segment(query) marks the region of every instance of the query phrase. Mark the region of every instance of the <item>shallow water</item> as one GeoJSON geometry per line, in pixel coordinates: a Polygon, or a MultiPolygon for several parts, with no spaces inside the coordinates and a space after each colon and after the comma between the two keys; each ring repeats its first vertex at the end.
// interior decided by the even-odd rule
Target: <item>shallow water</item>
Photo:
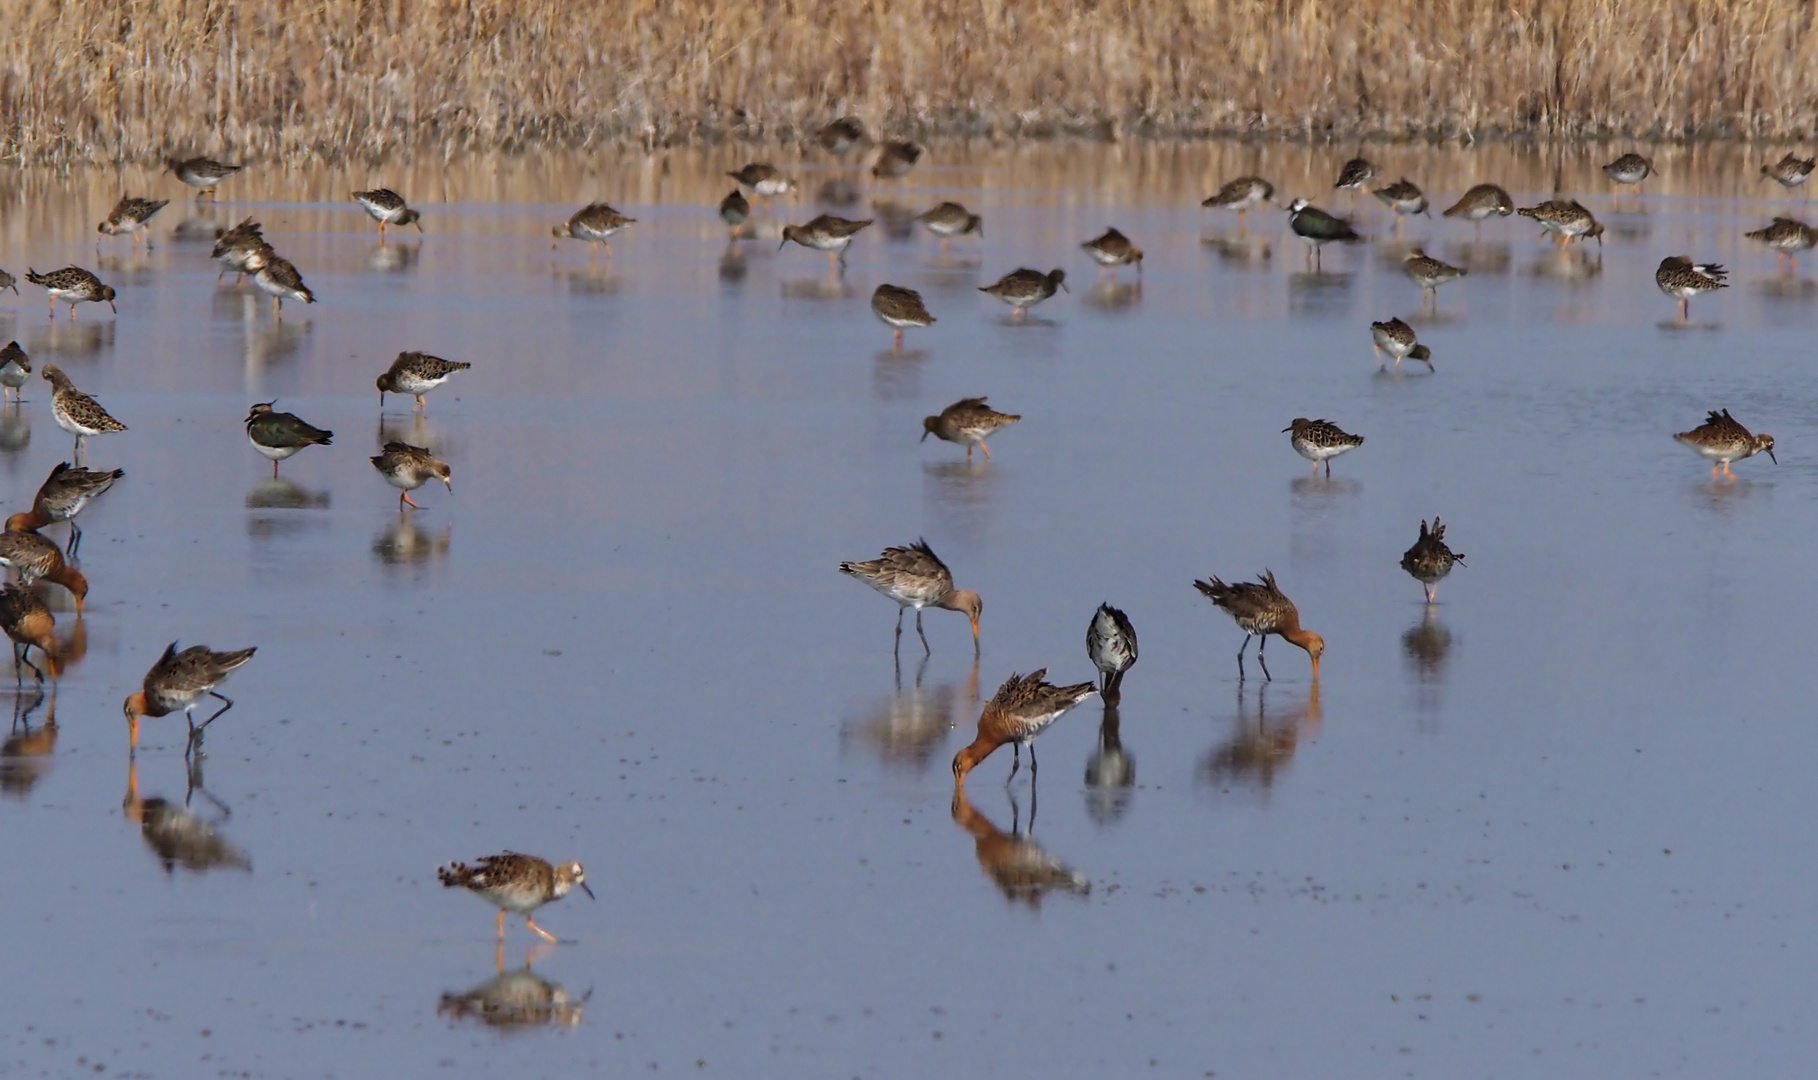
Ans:
{"type": "MultiPolygon", "coordinates": [[[[1275,209],[1238,224],[1196,206],[1222,180],[1252,170],[1342,211],[1328,185],[1351,147],[938,146],[915,174],[862,195],[914,211],[950,196],[985,214],[986,240],[864,233],[836,279],[817,252],[775,248],[775,224],[809,216],[812,192],[730,246],[713,211],[740,151],[421,163],[367,174],[248,172],[199,213],[170,179],[134,172],[4,177],[0,256],[25,295],[0,301],[0,329],[100,399],[132,430],[90,442],[87,462],[128,476],[82,517],[91,597],[56,702],[37,702],[0,754],[0,850],[12,936],[0,1073],[291,1076],[693,1073],[750,1076],[1789,1076],[1809,1059],[1818,876],[1799,836],[1818,740],[1806,714],[1815,569],[1795,540],[1818,527],[1810,346],[1818,284],[1740,237],[1789,205],[1754,169],[1781,149],[1662,149],[1645,194],[1615,196],[1594,166],[1615,150],[1370,148],[1382,172],[1416,179],[1442,207],[1479,179],[1499,179],[1526,205],[1559,187],[1607,220],[1607,245],[1560,256],[1522,218],[1471,226],[1362,208],[1367,245],[1327,251],[1315,276],[1275,209]],[[1101,599],[1128,610],[1143,643],[1107,749],[1095,699],[1042,736],[1038,794],[995,755],[953,803],[947,763],[1004,677],[1044,665],[1057,682],[1092,678],[1082,638],[1101,599]],[[133,767],[118,705],[170,639],[259,648],[189,775],[180,720],[147,721],[133,767]],[[495,959],[491,908],[438,887],[434,866],[505,847],[584,862],[599,902],[575,894],[539,914],[564,943],[538,950],[515,919],[495,959]],[[962,617],[934,611],[892,664],[891,605],[833,568],[923,535],[986,604],[976,664],[962,617]],[[1328,646],[1317,688],[1302,653],[1276,642],[1272,684],[1237,680],[1238,631],[1190,583],[1271,569],[1328,646]],[[273,322],[263,297],[216,284],[203,235],[252,213],[321,297],[273,322]],[[1367,324],[1420,306],[1396,259],[1411,242],[1472,268],[1419,327],[1437,366],[1378,372],[1367,324]],[[1779,444],[1722,486],[1671,437],[1723,406],[1779,444]],[[364,458],[393,436],[428,444],[453,464],[453,494],[425,487],[407,517],[364,458]],[[276,486],[239,426],[249,402],[269,399],[338,435],[286,462],[276,486]],[[993,439],[989,464],[920,435],[920,417],[976,394],[1025,419],[993,439]],[[407,399],[377,404],[371,379],[406,347],[473,362],[413,420],[407,399]],[[22,271],[79,261],[119,287],[119,307],[49,320],[22,271]],[[1651,282],[1659,258],[1681,252],[1732,267],[1731,289],[1693,304],[1689,332],[1651,282]],[[1467,559],[1428,611],[1398,557],[1436,512],[1467,559]],[[595,268],[579,243],[551,251],[547,228],[595,196],[640,219],[595,268]],[[1072,287],[1020,325],[974,288],[1019,265],[1067,268],[1072,287]],[[1326,416],[1369,440],[1315,480],[1279,431],[1295,416],[1326,416]],[[174,195],[144,256],[92,231],[121,189],[174,195]],[[380,243],[344,191],[385,181],[423,203],[427,228],[380,243]],[[920,289],[940,321],[895,352],[865,299],[884,280],[920,289]],[[1146,250],[1145,272],[1098,283],[1077,244],[1114,223],[1146,250]],[[1076,883],[1037,891],[1003,869],[1037,849],[1076,883]]],[[[0,475],[12,510],[70,450],[39,381],[0,423],[0,475]]],[[[815,187],[837,174],[815,159],[795,168],[815,187]]]]}

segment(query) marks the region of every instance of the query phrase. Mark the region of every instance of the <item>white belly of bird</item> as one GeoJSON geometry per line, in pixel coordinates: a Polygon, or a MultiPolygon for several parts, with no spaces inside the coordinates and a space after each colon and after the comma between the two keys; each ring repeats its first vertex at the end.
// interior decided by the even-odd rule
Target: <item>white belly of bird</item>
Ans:
{"type": "Polygon", "coordinates": [[[848,247],[854,237],[850,235],[837,237],[811,237],[808,242],[808,246],[827,252],[841,251],[848,247]]]}
{"type": "Polygon", "coordinates": [[[303,447],[297,446],[274,447],[262,444],[254,440],[250,440],[256,451],[270,460],[277,461],[285,460],[297,453],[303,447]]]}
{"type": "Polygon", "coordinates": [[[415,396],[425,394],[440,386],[447,381],[447,376],[430,379],[417,376],[406,373],[398,376],[394,381],[399,393],[415,396]]]}
{"type": "Polygon", "coordinates": [[[1120,263],[1124,257],[1120,254],[1114,253],[1097,248],[1088,248],[1088,253],[1096,262],[1103,266],[1111,266],[1120,263]]]}
{"type": "Polygon", "coordinates": [[[73,435],[90,436],[101,434],[100,429],[85,427],[76,422],[64,409],[53,406],[53,420],[59,427],[73,435]]]}
{"type": "Polygon", "coordinates": [[[1397,359],[1403,359],[1415,348],[1416,341],[1402,342],[1379,330],[1373,331],[1375,343],[1391,356],[1397,359]]]}
{"type": "Polygon", "coordinates": [[[1311,461],[1319,462],[1341,454],[1353,448],[1349,445],[1317,445],[1309,441],[1297,439],[1292,441],[1294,448],[1299,455],[1311,461]]]}
{"type": "Polygon", "coordinates": [[[300,300],[304,299],[303,294],[299,291],[287,287],[263,274],[254,276],[254,283],[261,291],[278,298],[290,298],[300,300]]]}
{"type": "Polygon", "coordinates": [[[1747,446],[1739,443],[1714,445],[1687,441],[1685,444],[1691,447],[1698,454],[1708,460],[1716,462],[1734,462],[1749,456],[1747,446]]]}
{"type": "Polygon", "coordinates": [[[577,238],[592,242],[606,242],[610,236],[621,230],[624,226],[596,227],[581,225],[577,225],[574,231],[579,234],[577,238]]]}
{"type": "Polygon", "coordinates": [[[427,473],[421,473],[408,468],[398,468],[384,474],[385,478],[389,484],[406,491],[413,491],[423,486],[427,479],[427,473]]]}
{"type": "Polygon", "coordinates": [[[788,191],[787,181],[778,179],[764,179],[753,185],[754,192],[760,196],[769,197],[780,196],[788,191]]]}
{"type": "Polygon", "coordinates": [[[926,326],[925,320],[917,318],[906,318],[877,312],[877,317],[887,325],[897,329],[926,326]]]}

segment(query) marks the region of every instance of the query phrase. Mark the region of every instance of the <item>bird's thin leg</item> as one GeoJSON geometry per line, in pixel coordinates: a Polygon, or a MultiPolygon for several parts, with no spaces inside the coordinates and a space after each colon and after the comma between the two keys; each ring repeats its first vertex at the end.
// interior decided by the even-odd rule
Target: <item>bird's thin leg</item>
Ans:
{"type": "Polygon", "coordinates": [[[924,647],[925,655],[931,655],[931,650],[923,632],[922,621],[922,611],[918,606],[916,618],[916,627],[918,635],[924,647]]]}
{"type": "Polygon", "coordinates": [[[1266,650],[1267,634],[1261,636],[1259,644],[1259,662],[1265,675],[1265,682],[1272,682],[1272,675],[1267,667],[1264,655],[1266,650]]]}
{"type": "Polygon", "coordinates": [[[70,528],[70,536],[67,542],[66,553],[69,558],[74,558],[80,545],[81,531],[72,518],[69,522],[70,528]]]}
{"type": "Polygon", "coordinates": [[[1245,678],[1244,655],[1247,650],[1248,643],[1250,639],[1250,635],[1246,634],[1243,639],[1243,643],[1237,656],[1240,672],[1240,686],[1245,678]]]}
{"type": "Polygon", "coordinates": [[[234,702],[225,696],[211,690],[209,694],[223,702],[222,707],[199,726],[193,725],[195,731],[199,732],[203,730],[217,718],[233,707],[234,702]]]}
{"type": "Polygon", "coordinates": [[[278,461],[274,459],[273,462],[273,473],[274,479],[278,479],[278,461]]]}
{"type": "Polygon", "coordinates": [[[1330,480],[1330,458],[1328,458],[1324,461],[1325,471],[1325,477],[1330,480]]]}
{"type": "Polygon", "coordinates": [[[902,626],[901,626],[904,609],[899,605],[898,618],[896,622],[895,635],[895,649],[900,651],[900,640],[902,632],[902,626]]]}
{"type": "Polygon", "coordinates": [[[1007,789],[1020,767],[1020,743],[1013,743],[1013,768],[1006,780],[1007,789]]]}
{"type": "Polygon", "coordinates": [[[547,941],[553,944],[558,943],[558,939],[535,924],[533,919],[527,914],[526,919],[527,927],[547,941]]]}
{"type": "MultiPolygon", "coordinates": [[[[410,499],[407,491],[401,493],[401,504],[406,504],[412,508],[421,508],[410,499]]],[[[401,505],[399,510],[403,510],[403,505],[401,505]]]]}
{"type": "Polygon", "coordinates": [[[1031,768],[1032,792],[1038,767],[1033,740],[1030,744],[1031,754],[1031,768]]]}
{"type": "Polygon", "coordinates": [[[1436,586],[1432,584],[1425,585],[1426,600],[1429,605],[1433,603],[1436,595],[1436,586]]]}
{"type": "Polygon", "coordinates": [[[22,684],[23,668],[19,650],[19,642],[12,642],[12,649],[15,666],[16,683],[16,687],[22,689],[22,684]]]}
{"type": "Polygon", "coordinates": [[[990,458],[988,447],[982,439],[978,444],[978,448],[983,452],[986,459],[990,458]]]}
{"type": "Polygon", "coordinates": [[[500,909],[498,913],[496,925],[497,925],[497,937],[501,943],[504,936],[504,910],[500,909]]]}
{"type": "Polygon", "coordinates": [[[900,351],[903,343],[903,332],[901,328],[895,328],[893,332],[893,343],[896,351],[900,351]]]}

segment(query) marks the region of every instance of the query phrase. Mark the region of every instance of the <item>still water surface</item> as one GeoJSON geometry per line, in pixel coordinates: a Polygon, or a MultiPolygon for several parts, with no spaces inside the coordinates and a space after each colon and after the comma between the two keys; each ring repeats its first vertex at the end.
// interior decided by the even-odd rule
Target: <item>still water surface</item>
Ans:
{"type": "MultiPolygon", "coordinates": [[[[987,235],[952,245],[879,221],[832,279],[820,254],[774,244],[779,223],[809,217],[828,163],[788,161],[809,188],[731,246],[714,212],[739,151],[429,162],[358,173],[247,171],[200,212],[170,178],[135,172],[0,177],[0,258],[25,295],[0,299],[0,333],[62,368],[132,428],[91,442],[87,462],[128,476],[83,518],[91,600],[55,703],[26,694],[0,760],[0,855],[10,929],[0,1074],[168,1077],[440,1075],[1519,1077],[1790,1075],[1809,1062],[1818,967],[1818,868],[1805,835],[1818,735],[1810,721],[1818,435],[1810,354],[1818,285],[1740,237],[1789,205],[1755,170],[1781,149],[1662,149],[1643,195],[1614,195],[1593,154],[1506,147],[1373,150],[1380,172],[1421,182],[1440,208],[1485,178],[1531,202],[1576,193],[1610,225],[1605,247],[1559,255],[1524,221],[1411,220],[1398,237],[1366,196],[1361,247],[1330,249],[1314,276],[1276,209],[1237,223],[1196,207],[1222,180],[1253,171],[1341,211],[1328,186],[1349,148],[938,146],[906,181],[860,186],[859,216],[911,213],[952,197],[984,213],[987,235]],[[953,799],[947,766],[993,689],[1014,670],[1089,680],[1084,631],[1102,600],[1128,610],[1143,646],[1115,714],[1093,699],[1042,737],[1039,797],[999,754],[953,799]],[[149,721],[132,764],[119,704],[169,640],[259,648],[191,773],[178,720],[149,721]],[[436,864],[505,848],[583,861],[599,902],[574,894],[539,917],[565,943],[538,951],[515,919],[496,959],[490,907],[436,885],[436,864]],[[922,535],[986,603],[977,662],[963,617],[931,611],[927,661],[912,637],[892,664],[892,605],[834,569],[922,535]],[[1271,569],[1328,646],[1317,688],[1299,651],[1275,644],[1273,685],[1237,681],[1238,632],[1190,583],[1271,569]],[[253,213],[321,298],[273,323],[263,297],[215,283],[209,231],[253,213]],[[1413,242],[1472,269],[1419,327],[1438,368],[1378,372],[1368,322],[1420,310],[1397,258],[1413,242]],[[1671,437],[1723,406],[1779,443],[1725,486],[1671,437]],[[365,457],[401,436],[451,461],[454,487],[405,517],[365,457]],[[921,417],[974,394],[1025,419],[993,439],[989,463],[919,435],[921,417]],[[337,434],[271,473],[240,427],[249,403],[268,399],[337,434]],[[49,321],[24,269],[89,264],[120,290],[119,308],[49,321]],[[371,381],[402,348],[473,362],[416,417],[371,381]],[[1677,327],[1651,272],[1672,253],[1731,266],[1733,284],[1677,327]],[[1073,286],[1021,326],[975,288],[1020,265],[1067,268],[1073,286]],[[1397,559],[1434,513],[1467,559],[1428,609],[1397,559]],[[596,197],[639,219],[595,269],[579,243],[551,251],[547,228],[596,197]],[[1315,481],[1280,432],[1294,416],[1327,417],[1368,440],[1315,481]],[[92,231],[121,190],[173,196],[143,256],[92,231]],[[865,301],[881,281],[919,288],[939,321],[896,352],[865,301]],[[385,182],[424,206],[426,228],[379,241],[345,192],[385,182]],[[1077,245],[1112,224],[1146,249],[1145,272],[1099,282],[1077,245]]],[[[70,448],[39,381],[0,423],[0,488],[14,511],[70,448]]]]}

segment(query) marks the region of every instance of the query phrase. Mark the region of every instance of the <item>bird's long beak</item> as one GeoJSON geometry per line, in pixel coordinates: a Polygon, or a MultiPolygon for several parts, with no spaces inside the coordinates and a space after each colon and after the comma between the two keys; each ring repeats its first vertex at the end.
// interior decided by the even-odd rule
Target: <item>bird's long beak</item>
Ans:
{"type": "Polygon", "coordinates": [[[597,899],[590,888],[585,881],[583,881],[578,883],[581,889],[589,896],[590,900],[594,900],[597,899]]]}
{"type": "Polygon", "coordinates": [[[930,433],[925,430],[923,436],[917,442],[924,442],[930,433]]]}
{"type": "Polygon", "coordinates": [[[789,240],[785,237],[782,242],[779,243],[778,251],[781,251],[786,245],[789,240]]]}
{"type": "Polygon", "coordinates": [[[1777,459],[1772,448],[1768,448],[1767,451],[1769,454],[1771,460],[1777,465],[1777,459]]]}
{"type": "Polygon", "coordinates": [[[1286,433],[1292,430],[1292,424],[1290,426],[1280,430],[1282,433],[1286,433]]]}
{"type": "Polygon", "coordinates": [[[452,493],[452,489],[451,478],[444,478],[445,487],[451,495],[452,493]]]}
{"type": "Polygon", "coordinates": [[[977,617],[973,617],[970,621],[975,643],[975,653],[979,644],[979,626],[977,617]]]}
{"type": "Polygon", "coordinates": [[[1317,657],[1312,660],[1312,679],[1316,684],[1319,677],[1319,661],[1317,657]]]}
{"type": "Polygon", "coordinates": [[[115,301],[109,300],[110,310],[117,315],[117,307],[114,302],[115,301]]]}

